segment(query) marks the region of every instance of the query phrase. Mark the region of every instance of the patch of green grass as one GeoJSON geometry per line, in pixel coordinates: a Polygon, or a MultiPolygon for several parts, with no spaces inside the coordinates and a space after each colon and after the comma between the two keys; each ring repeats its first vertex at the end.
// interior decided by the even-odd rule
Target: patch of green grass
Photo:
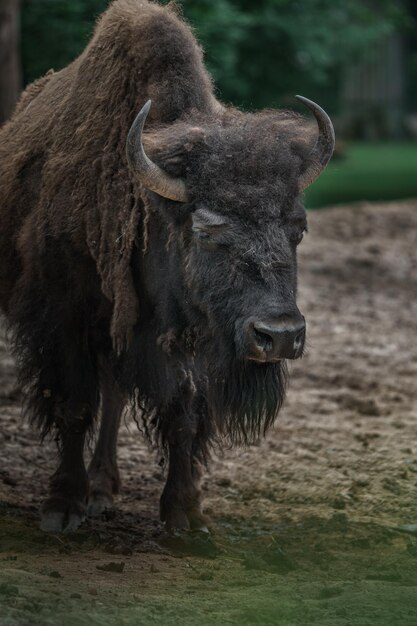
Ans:
{"type": "Polygon", "coordinates": [[[333,204],[338,204],[364,200],[374,201],[402,199],[417,196],[417,142],[380,142],[376,143],[357,143],[347,144],[343,155],[339,158],[334,158],[324,173],[312,186],[306,193],[306,207],[315,208],[333,204]]]}

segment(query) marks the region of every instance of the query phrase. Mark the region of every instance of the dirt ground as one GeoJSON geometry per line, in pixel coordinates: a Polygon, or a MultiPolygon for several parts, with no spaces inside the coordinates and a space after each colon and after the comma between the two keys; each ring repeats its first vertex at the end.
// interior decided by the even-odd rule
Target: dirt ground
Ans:
{"type": "Polygon", "coordinates": [[[124,486],[116,511],[87,524],[74,536],[47,536],[37,529],[37,509],[45,493],[55,457],[54,443],[38,446],[37,437],[20,419],[20,396],[15,387],[13,363],[3,342],[0,348],[0,626],[46,625],[229,624],[356,626],[417,624],[417,201],[380,205],[362,204],[314,212],[309,215],[310,231],[300,248],[300,304],[308,323],[308,353],[302,361],[294,363],[288,399],[274,430],[256,447],[226,451],[215,460],[205,481],[206,511],[212,519],[213,538],[169,539],[158,522],[158,498],[164,482],[157,455],[148,450],[134,424],[123,426],[120,444],[120,466],[124,486]]]}

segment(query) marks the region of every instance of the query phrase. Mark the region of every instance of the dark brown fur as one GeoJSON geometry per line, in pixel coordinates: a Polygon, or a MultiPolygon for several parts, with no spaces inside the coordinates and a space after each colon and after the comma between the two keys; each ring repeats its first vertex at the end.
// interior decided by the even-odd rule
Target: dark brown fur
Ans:
{"type": "Polygon", "coordinates": [[[136,113],[145,100],[152,97],[154,103],[150,124],[159,125],[171,122],[191,109],[210,110],[214,105],[211,82],[202,64],[202,54],[187,26],[180,21],[174,11],[136,0],[118,0],[102,17],[90,44],[79,58],[61,72],[48,74],[28,88],[21,98],[13,118],[1,131],[0,162],[2,233],[2,253],[7,255],[0,269],[1,302],[7,312],[21,264],[26,265],[24,276],[31,282],[29,274],[36,275],[38,261],[34,257],[34,247],[39,260],[49,238],[66,234],[77,249],[95,260],[104,295],[113,303],[112,334],[115,342],[125,346],[139,312],[129,265],[133,242],[136,236],[140,211],[126,163],[125,148],[126,136],[136,113]]]}

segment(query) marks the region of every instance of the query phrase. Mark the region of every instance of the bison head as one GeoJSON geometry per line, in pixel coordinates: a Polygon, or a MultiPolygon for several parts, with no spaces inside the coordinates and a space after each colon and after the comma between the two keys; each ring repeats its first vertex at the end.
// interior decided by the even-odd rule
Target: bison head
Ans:
{"type": "Polygon", "coordinates": [[[334,133],[330,119],[319,106],[304,98],[298,97],[314,112],[319,128],[318,139],[312,143],[309,139],[311,135],[302,118],[292,113],[268,111],[254,114],[225,110],[221,118],[192,117],[146,135],[145,142],[151,151],[153,161],[147,155],[143,146],[142,130],[151,105],[149,101],[138,115],[130,131],[127,144],[128,161],[146,196],[146,202],[167,234],[165,266],[168,299],[170,289],[180,303],[186,326],[194,328],[198,339],[195,359],[204,366],[209,378],[208,394],[211,410],[223,421],[228,420],[229,431],[258,435],[261,423],[265,428],[273,420],[283,399],[285,371],[284,360],[302,356],[305,340],[305,321],[296,304],[297,280],[296,251],[306,229],[306,216],[301,197],[303,190],[317,178],[331,157],[334,147],[334,133]]]}

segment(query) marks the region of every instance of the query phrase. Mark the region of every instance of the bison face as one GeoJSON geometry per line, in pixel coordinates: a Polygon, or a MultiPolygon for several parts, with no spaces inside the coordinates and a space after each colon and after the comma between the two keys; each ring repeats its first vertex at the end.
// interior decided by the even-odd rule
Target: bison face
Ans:
{"type": "MultiPolygon", "coordinates": [[[[232,212],[222,213],[198,204],[191,218],[192,235],[186,268],[191,300],[205,315],[212,337],[227,337],[227,343],[233,350],[236,358],[261,363],[276,362],[286,358],[293,359],[302,356],[305,338],[305,321],[296,304],[297,276],[296,247],[300,242],[306,229],[305,211],[300,203],[296,202],[292,208],[282,213],[278,207],[271,207],[271,219],[252,221],[232,212]]],[[[251,214],[249,205],[247,215],[251,214]]]]}
{"type": "Polygon", "coordinates": [[[232,111],[217,112],[213,119],[197,114],[195,118],[177,122],[147,135],[146,144],[154,160],[148,158],[142,145],[142,131],[149,105],[145,106],[132,126],[127,143],[128,160],[148,201],[148,210],[158,218],[150,217],[151,233],[159,233],[159,244],[149,251],[159,269],[157,287],[154,280],[147,288],[154,289],[154,301],[169,300],[168,317],[183,321],[184,326],[195,330],[194,359],[197,371],[203,371],[201,379],[208,383],[204,393],[211,413],[234,441],[252,439],[272,423],[283,400],[285,384],[285,360],[302,356],[305,339],[305,321],[296,304],[297,278],[296,249],[306,229],[306,218],[300,194],[319,174],[330,158],[334,145],[333,129],[329,118],[318,106],[306,101],[315,114],[319,127],[318,141],[311,141],[311,132],[299,116],[288,113],[265,112],[249,114],[232,111]]]}
{"type": "Polygon", "coordinates": [[[318,105],[299,97],[314,112],[319,128],[319,137],[313,145],[308,141],[308,132],[298,116],[284,112],[279,113],[268,111],[255,114],[218,110],[214,118],[201,114],[192,119],[178,121],[147,136],[155,160],[149,159],[143,147],[142,133],[151,102],[147,103],[137,117],[127,139],[127,158],[142,187],[158,196],[166,204],[165,217],[171,218],[170,231],[176,227],[182,230],[175,239],[180,242],[185,285],[189,291],[183,299],[203,315],[206,329],[212,338],[226,335],[228,345],[233,346],[235,358],[256,363],[275,363],[287,358],[294,359],[302,355],[305,338],[305,321],[296,305],[296,248],[306,228],[305,212],[299,199],[301,193],[319,174],[328,162],[334,147],[334,133],[330,119],[318,105]],[[183,217],[189,212],[189,220],[178,219],[178,215],[183,217]]]}

